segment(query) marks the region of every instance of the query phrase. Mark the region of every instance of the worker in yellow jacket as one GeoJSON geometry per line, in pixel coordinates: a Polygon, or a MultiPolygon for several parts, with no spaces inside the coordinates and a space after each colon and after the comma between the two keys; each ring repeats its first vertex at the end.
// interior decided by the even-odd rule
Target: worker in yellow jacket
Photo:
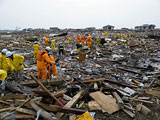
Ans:
{"type": "Polygon", "coordinates": [[[107,38],[107,32],[104,33],[104,38],[107,38]]]}
{"type": "Polygon", "coordinates": [[[7,76],[7,72],[4,70],[0,69],[0,81],[4,80],[7,76]]]}
{"type": "Polygon", "coordinates": [[[117,36],[119,40],[121,37],[121,36],[118,32],[117,36]]]}
{"type": "Polygon", "coordinates": [[[123,39],[125,39],[125,34],[122,34],[123,39]]]}
{"type": "Polygon", "coordinates": [[[132,36],[131,32],[129,35],[129,38],[133,37],[132,36]]]}
{"type": "Polygon", "coordinates": [[[39,46],[37,41],[35,41],[33,46],[34,50],[34,60],[37,59],[38,59],[39,52],[40,46],[39,46]]]}
{"type": "Polygon", "coordinates": [[[9,51],[6,53],[6,57],[9,58],[8,64],[10,65],[8,66],[14,66],[15,74],[15,80],[18,81],[18,77],[19,75],[20,81],[23,81],[23,72],[24,68],[23,64],[24,60],[24,57],[18,54],[13,54],[13,53],[9,51]]]}
{"type": "Polygon", "coordinates": [[[2,49],[1,53],[0,54],[0,69],[2,69],[6,71],[7,71],[8,68],[6,58],[7,49],[2,49]]]}
{"type": "Polygon", "coordinates": [[[4,70],[0,69],[0,88],[1,96],[4,96],[5,86],[5,79],[7,76],[7,72],[4,70]]]}
{"type": "Polygon", "coordinates": [[[51,44],[52,52],[54,50],[55,52],[55,40],[51,40],[51,44]]]}

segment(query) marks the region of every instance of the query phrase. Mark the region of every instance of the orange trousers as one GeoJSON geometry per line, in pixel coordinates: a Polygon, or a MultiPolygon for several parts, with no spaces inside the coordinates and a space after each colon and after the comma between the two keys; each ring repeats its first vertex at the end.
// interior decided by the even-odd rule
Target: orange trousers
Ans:
{"type": "Polygon", "coordinates": [[[57,77],[58,77],[56,70],[56,65],[55,65],[50,66],[49,64],[49,67],[48,76],[52,76],[50,75],[52,74],[57,77]],[[52,67],[52,73],[50,70],[52,67]]]}
{"type": "Polygon", "coordinates": [[[48,39],[45,40],[45,45],[48,46],[48,39]]]}
{"type": "Polygon", "coordinates": [[[89,41],[87,44],[89,49],[91,45],[91,44],[89,41]]]}
{"type": "Polygon", "coordinates": [[[43,80],[47,78],[47,73],[46,69],[42,69],[38,68],[38,73],[39,71],[38,78],[38,79],[42,79],[43,80]]]}

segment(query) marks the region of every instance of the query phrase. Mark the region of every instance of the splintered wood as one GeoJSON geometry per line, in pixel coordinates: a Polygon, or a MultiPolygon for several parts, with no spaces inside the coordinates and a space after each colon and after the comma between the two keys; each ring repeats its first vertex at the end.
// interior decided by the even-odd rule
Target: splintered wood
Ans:
{"type": "Polygon", "coordinates": [[[95,92],[94,92],[89,95],[92,97],[100,106],[101,104],[101,106],[107,113],[111,114],[119,110],[120,109],[117,103],[110,97],[106,95],[99,91],[95,92]]]}

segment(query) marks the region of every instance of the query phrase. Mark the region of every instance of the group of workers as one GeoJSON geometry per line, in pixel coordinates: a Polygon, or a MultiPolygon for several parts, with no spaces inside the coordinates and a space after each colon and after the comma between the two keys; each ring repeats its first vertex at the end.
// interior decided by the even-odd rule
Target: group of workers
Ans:
{"type": "Polygon", "coordinates": [[[16,82],[17,81],[23,81],[23,73],[24,67],[23,65],[24,57],[18,54],[12,54],[14,53],[6,50],[8,49],[2,49],[1,53],[0,54],[0,83],[1,81],[0,89],[2,93],[1,95],[3,96],[4,94],[3,92],[5,88],[5,81],[7,77],[8,72],[9,73],[14,74],[16,82]]]}
{"type": "MultiPolygon", "coordinates": [[[[79,44],[83,46],[85,42],[85,37],[83,36],[79,36],[78,34],[77,39],[77,44],[79,44]]],[[[89,49],[91,46],[92,41],[92,37],[90,36],[88,36],[87,39],[87,45],[89,49]]],[[[79,51],[79,48],[78,49],[79,51]]]]}
{"type": "MultiPolygon", "coordinates": [[[[38,78],[45,79],[47,78],[47,74],[48,76],[52,76],[50,75],[52,74],[57,77],[58,76],[56,72],[56,67],[55,63],[56,64],[53,56],[49,56],[49,52],[52,50],[53,52],[55,49],[55,40],[51,40],[51,49],[50,47],[46,47],[45,49],[46,50],[42,50],[39,52],[40,47],[39,46],[37,43],[38,42],[35,42],[34,49],[34,58],[37,58],[37,65],[39,73],[38,78]],[[47,67],[48,69],[48,74],[47,72],[47,67]]],[[[95,43],[104,45],[103,44],[105,43],[105,39],[106,39],[108,34],[107,33],[106,31],[103,35],[95,37],[95,34],[91,35],[93,36],[89,35],[86,40],[86,41],[88,48],[90,48],[93,41],[93,40],[97,40],[96,41],[95,43]]],[[[77,42],[76,47],[77,45],[77,50],[80,51],[85,42],[85,36],[81,35],[83,36],[78,35],[76,38],[77,42]]],[[[59,51],[59,55],[63,55],[64,53],[64,47],[62,42],[60,42],[58,46],[59,51]]],[[[45,44],[46,46],[48,45],[49,37],[50,36],[46,35],[45,44]]],[[[123,34],[117,34],[118,39],[120,37],[126,38],[125,37],[125,35],[123,34]]],[[[66,43],[69,44],[69,41],[70,39],[68,35],[66,38],[66,41],[67,39],[66,43]]],[[[116,34],[112,33],[111,32],[111,36],[113,36],[116,34]]],[[[131,34],[128,36],[131,37],[131,34]]]]}
{"type": "MultiPolygon", "coordinates": [[[[47,74],[49,78],[50,77],[53,75],[57,77],[58,77],[56,70],[56,66],[57,64],[55,62],[54,57],[50,54],[49,56],[49,52],[52,52],[50,51],[55,49],[55,45],[53,48],[52,46],[52,49],[48,46],[43,50],[44,49],[40,50],[40,46],[39,46],[37,41],[35,41],[33,46],[34,52],[34,60],[37,60],[37,66],[39,74],[38,73],[38,78],[41,79],[47,79],[47,74]],[[47,72],[48,69],[48,74],[47,72]]],[[[51,43],[54,42],[56,41],[51,41],[51,43]]]]}
{"type": "MultiPolygon", "coordinates": [[[[90,34],[87,38],[86,41],[88,48],[90,48],[93,41],[95,41],[96,44],[100,44],[104,45],[106,43],[106,39],[109,38],[113,38],[111,39],[117,38],[118,39],[122,39],[126,40],[125,44],[128,45],[128,41],[132,36],[132,34],[131,33],[126,35],[124,34],[116,33],[118,34],[114,33],[109,33],[105,32],[103,35],[102,33],[99,35],[98,36],[93,33],[92,36],[90,34]]],[[[85,37],[83,36],[79,37],[81,36],[77,36],[77,44],[75,45],[79,44],[81,44],[83,47],[83,45],[85,42],[85,37]]],[[[80,49],[78,48],[77,48],[78,50],[80,49]]],[[[81,45],[77,45],[79,46],[81,45]]]]}

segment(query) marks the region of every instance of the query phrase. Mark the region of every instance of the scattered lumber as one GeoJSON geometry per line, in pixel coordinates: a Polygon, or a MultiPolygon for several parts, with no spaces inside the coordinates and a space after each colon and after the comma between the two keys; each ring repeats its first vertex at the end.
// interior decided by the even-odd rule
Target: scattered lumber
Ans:
{"type": "Polygon", "coordinates": [[[33,108],[36,112],[39,110],[41,110],[40,115],[46,120],[58,120],[55,116],[55,114],[54,116],[52,112],[52,114],[46,111],[37,105],[34,101],[35,100],[31,100],[30,103],[33,108]]]}
{"type": "Polygon", "coordinates": [[[152,101],[148,101],[139,99],[135,99],[129,98],[124,96],[123,98],[122,96],[122,100],[129,101],[129,100],[136,101],[144,103],[148,103],[153,104],[153,102],[152,101]]]}
{"type": "Polygon", "coordinates": [[[118,92],[112,92],[113,95],[116,99],[117,103],[118,103],[120,108],[123,108],[123,105],[124,103],[120,96],[116,93],[118,92]]]}
{"type": "Polygon", "coordinates": [[[36,112],[32,110],[24,108],[16,108],[16,111],[22,113],[32,115],[34,115],[35,117],[36,113],[36,112]]]}
{"type": "Polygon", "coordinates": [[[69,113],[79,114],[80,115],[86,112],[87,111],[79,109],[73,108],[71,108],[63,107],[55,105],[50,105],[44,104],[40,102],[35,102],[44,109],[48,111],[54,112],[58,112],[69,113]]]}
{"type": "Polygon", "coordinates": [[[159,99],[160,97],[160,90],[158,89],[147,89],[145,92],[146,94],[158,97],[159,99]]]}
{"type": "Polygon", "coordinates": [[[33,73],[31,73],[31,75],[34,79],[46,92],[54,99],[62,106],[64,105],[50,92],[39,80],[37,80],[33,75],[33,73]]]}
{"type": "Polygon", "coordinates": [[[126,109],[121,109],[131,117],[134,118],[135,116],[135,114],[130,111],[126,109]]]}
{"type": "MultiPolygon", "coordinates": [[[[71,100],[63,107],[67,107],[70,108],[74,105],[75,105],[79,98],[83,96],[82,95],[86,92],[86,90],[82,90],[76,94],[72,99],[73,100],[71,100]]],[[[57,113],[56,116],[60,119],[64,114],[65,113],[57,113]]]]}
{"type": "Polygon", "coordinates": [[[147,115],[152,112],[151,111],[151,110],[145,106],[141,104],[137,104],[139,105],[136,105],[136,111],[138,112],[139,111],[146,115],[147,115]]]}

